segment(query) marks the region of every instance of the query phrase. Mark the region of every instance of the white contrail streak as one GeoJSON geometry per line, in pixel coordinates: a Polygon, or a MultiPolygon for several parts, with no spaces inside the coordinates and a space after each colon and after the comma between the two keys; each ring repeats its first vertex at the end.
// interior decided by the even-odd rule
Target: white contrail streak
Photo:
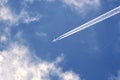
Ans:
{"type": "Polygon", "coordinates": [[[69,36],[82,30],[84,30],[84,29],[89,27],[102,21],[115,15],[119,13],[120,13],[120,6],[117,7],[101,15],[96,18],[95,18],[92,20],[88,22],[87,22],[84,24],[66,33],[54,39],[53,42],[58,41],[56,40],[60,40],[69,36]]]}

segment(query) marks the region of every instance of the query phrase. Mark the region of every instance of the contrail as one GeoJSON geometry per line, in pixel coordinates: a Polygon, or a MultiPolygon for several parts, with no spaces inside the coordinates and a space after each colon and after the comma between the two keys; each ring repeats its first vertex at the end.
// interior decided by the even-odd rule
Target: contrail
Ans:
{"type": "Polygon", "coordinates": [[[93,19],[88,22],[87,22],[84,24],[66,33],[54,39],[53,42],[57,42],[55,41],[60,40],[69,36],[82,30],[84,30],[84,29],[96,24],[102,21],[115,15],[119,13],[120,13],[120,6],[119,6],[115,8],[97,17],[93,19]]]}

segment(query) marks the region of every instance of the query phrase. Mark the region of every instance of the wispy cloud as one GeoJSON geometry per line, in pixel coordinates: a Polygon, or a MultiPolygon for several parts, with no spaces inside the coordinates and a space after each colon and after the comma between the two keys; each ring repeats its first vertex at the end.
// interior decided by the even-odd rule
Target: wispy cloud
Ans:
{"type": "Polygon", "coordinates": [[[108,79],[109,80],[120,80],[120,70],[118,71],[116,77],[115,75],[111,75],[108,79]]]}
{"type": "Polygon", "coordinates": [[[2,6],[0,9],[0,21],[7,21],[11,23],[15,22],[15,20],[12,13],[8,7],[2,6]]]}
{"type": "Polygon", "coordinates": [[[47,33],[43,32],[37,32],[35,33],[38,37],[42,38],[40,37],[47,37],[49,35],[47,33]]]}
{"type": "Polygon", "coordinates": [[[0,35],[0,42],[6,42],[7,40],[7,39],[6,35],[0,35]]]}
{"type": "Polygon", "coordinates": [[[28,23],[36,21],[39,21],[41,17],[39,16],[33,16],[33,17],[28,14],[30,13],[25,10],[23,8],[20,13],[17,18],[18,18],[17,21],[19,21],[23,23],[28,23]]]}
{"type": "Polygon", "coordinates": [[[99,0],[62,0],[64,3],[73,9],[76,9],[78,12],[86,14],[85,13],[89,10],[93,10],[98,9],[101,5],[101,1],[99,0]]]}
{"type": "Polygon", "coordinates": [[[29,12],[27,10],[26,11],[24,7],[21,9],[19,14],[15,13],[15,11],[14,11],[8,6],[6,6],[6,3],[8,5],[8,1],[6,0],[1,0],[1,2],[0,7],[1,5],[0,12],[0,21],[8,24],[9,25],[17,24],[24,23],[28,23],[36,21],[39,21],[40,20],[40,16],[30,16],[29,12]]]}

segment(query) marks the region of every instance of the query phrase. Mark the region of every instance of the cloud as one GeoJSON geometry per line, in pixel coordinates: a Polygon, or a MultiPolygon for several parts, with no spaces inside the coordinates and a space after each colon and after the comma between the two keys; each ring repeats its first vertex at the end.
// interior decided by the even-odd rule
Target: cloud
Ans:
{"type": "Polygon", "coordinates": [[[0,42],[6,42],[7,40],[7,39],[6,35],[0,35],[0,42]]]}
{"type": "Polygon", "coordinates": [[[117,73],[117,76],[112,75],[112,76],[109,77],[108,80],[120,80],[120,69],[117,73]]]}
{"type": "Polygon", "coordinates": [[[47,33],[43,32],[36,32],[35,34],[39,37],[47,37],[49,35],[47,33]]]}
{"type": "Polygon", "coordinates": [[[63,2],[64,3],[73,9],[74,9],[81,13],[88,12],[86,11],[91,10],[99,8],[101,4],[100,0],[62,0],[63,2]]]}
{"type": "MultiPolygon", "coordinates": [[[[32,16],[29,14],[31,14],[28,10],[27,12],[27,7],[30,7],[28,3],[34,3],[35,1],[40,2],[45,0],[23,0],[23,2],[21,4],[23,3],[24,4],[20,6],[23,6],[19,13],[16,13],[11,7],[9,4],[9,2],[8,2],[9,0],[0,0],[0,7],[1,5],[0,10],[0,21],[6,23],[6,21],[8,25],[14,25],[18,24],[17,25],[21,23],[28,23],[36,21],[39,21],[41,19],[41,15],[37,15],[36,17],[36,15],[32,16]]],[[[90,9],[92,9],[92,10],[97,8],[99,7],[101,3],[100,0],[62,0],[63,4],[64,3],[73,9],[75,9],[81,13],[86,12],[90,9]]],[[[49,3],[51,2],[55,2],[57,0],[47,0],[45,1],[49,3]]]]}
{"type": "Polygon", "coordinates": [[[40,16],[31,16],[29,12],[24,8],[26,7],[24,7],[21,9],[19,14],[17,14],[14,10],[13,12],[13,8],[12,10],[8,5],[9,5],[7,0],[1,0],[1,2],[0,7],[1,5],[0,10],[0,21],[9,24],[7,25],[11,25],[23,23],[28,23],[36,21],[39,21],[40,20],[40,16]],[[7,3],[7,7],[6,5],[7,3]]]}
{"type": "MultiPolygon", "coordinates": [[[[11,35],[12,28],[9,26],[14,25],[18,25],[21,23],[28,23],[36,21],[39,21],[40,17],[41,16],[31,16],[29,12],[30,11],[27,11],[25,7],[22,8],[19,13],[16,13],[8,4],[8,0],[0,0],[0,22],[2,22],[8,26],[6,27],[5,27],[6,25],[4,25],[0,31],[0,41],[3,41],[1,42],[0,43],[0,80],[81,80],[81,79],[78,74],[70,70],[71,71],[63,71],[59,64],[62,60],[63,60],[64,56],[58,56],[55,61],[51,61],[53,62],[43,60],[39,57],[35,56],[35,55],[29,47],[24,44],[24,40],[25,41],[22,37],[23,33],[22,31],[18,31],[16,35],[13,38],[11,35]],[[1,43],[7,43],[7,45],[4,45],[4,47],[1,46],[1,43]]],[[[46,33],[41,33],[43,32],[39,33],[39,36],[44,37],[48,36],[47,35],[46,33]]]]}
{"type": "Polygon", "coordinates": [[[10,28],[5,26],[2,26],[1,24],[0,29],[0,50],[4,48],[8,43],[8,41],[10,40],[10,36],[9,38],[10,34],[9,35],[10,31],[10,28]]]}
{"type": "Polygon", "coordinates": [[[6,47],[8,48],[2,51],[0,51],[0,76],[1,80],[55,80],[57,77],[57,80],[80,80],[80,77],[76,74],[74,72],[70,71],[63,72],[61,67],[58,66],[58,64],[62,59],[64,57],[58,57],[56,60],[56,61],[51,62],[42,60],[34,55],[35,54],[32,54],[30,50],[27,46],[19,44],[17,42],[15,43],[11,43],[10,46],[6,47]]]}
{"type": "Polygon", "coordinates": [[[0,9],[0,21],[5,21],[14,22],[14,18],[12,13],[11,12],[9,8],[2,6],[0,9]]]}
{"type": "Polygon", "coordinates": [[[30,16],[28,12],[25,10],[23,8],[17,18],[17,22],[20,21],[23,23],[28,23],[36,21],[39,21],[40,20],[40,16],[33,16],[35,17],[30,16]]]}

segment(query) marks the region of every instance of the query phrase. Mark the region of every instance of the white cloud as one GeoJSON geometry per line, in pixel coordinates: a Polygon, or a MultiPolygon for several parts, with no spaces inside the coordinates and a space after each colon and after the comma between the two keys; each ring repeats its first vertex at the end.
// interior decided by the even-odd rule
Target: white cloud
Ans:
{"type": "Polygon", "coordinates": [[[72,8],[77,10],[77,11],[81,13],[86,12],[89,10],[91,10],[99,8],[101,4],[100,0],[62,0],[64,3],[72,8]]]}
{"type": "Polygon", "coordinates": [[[30,16],[29,12],[26,12],[28,11],[24,9],[24,6],[23,9],[21,9],[19,14],[15,13],[8,5],[7,2],[8,4],[8,1],[6,0],[1,0],[1,2],[0,7],[1,5],[0,10],[0,21],[1,21],[10,25],[24,23],[28,23],[36,21],[39,21],[40,20],[40,16],[32,16],[34,17],[30,16]],[[7,6],[6,5],[7,3],[7,6]]]}
{"type": "MultiPolygon", "coordinates": [[[[0,0],[0,7],[1,5],[0,10],[0,21],[4,22],[10,25],[24,23],[28,23],[36,21],[39,21],[41,17],[41,15],[37,16],[30,16],[29,12],[26,10],[26,7],[28,7],[27,5],[28,1],[30,3],[34,3],[36,1],[40,1],[38,2],[43,1],[45,0],[23,0],[23,3],[26,5],[22,7],[24,8],[21,9],[19,14],[15,13],[14,9],[10,8],[8,2],[8,0],[0,0]]],[[[98,8],[101,4],[100,0],[62,0],[62,2],[74,9],[75,9],[79,12],[83,13],[84,12],[88,12],[86,11],[90,9],[92,10],[98,8]]],[[[46,0],[46,2],[54,2],[57,0],[46,0]]]]}
{"type": "Polygon", "coordinates": [[[6,42],[7,40],[7,39],[6,35],[0,35],[0,42],[6,42]]]}
{"type": "Polygon", "coordinates": [[[43,32],[36,32],[35,34],[39,37],[47,37],[49,35],[47,33],[43,32]]]}
{"type": "Polygon", "coordinates": [[[51,78],[56,76],[58,79],[56,80],[80,80],[80,77],[76,74],[74,72],[70,71],[63,72],[62,69],[63,68],[58,67],[58,62],[62,61],[61,60],[59,56],[56,61],[50,62],[39,59],[41,58],[36,58],[36,56],[33,57],[33,53],[32,55],[30,49],[26,46],[21,45],[17,43],[12,43],[8,48],[8,49],[1,51],[0,52],[0,79],[3,80],[54,80],[51,78]]]}
{"type": "Polygon", "coordinates": [[[80,80],[78,76],[76,76],[76,74],[71,71],[67,72],[66,71],[63,75],[62,73],[62,80],[80,80]]]}
{"type": "Polygon", "coordinates": [[[21,13],[18,15],[17,19],[18,17],[17,21],[20,21],[24,23],[28,23],[36,21],[39,21],[40,20],[40,16],[37,16],[31,17],[28,12],[23,9],[22,11],[21,9],[21,13]]]}
{"type": "Polygon", "coordinates": [[[29,17],[24,20],[26,24],[27,23],[33,22],[36,21],[37,21],[41,18],[35,17],[31,18],[33,17],[29,17]]]}
{"type": "Polygon", "coordinates": [[[1,7],[0,10],[0,21],[5,21],[14,22],[14,18],[13,15],[9,9],[10,8],[5,7],[1,7]]]}
{"type": "MultiPolygon", "coordinates": [[[[10,31],[11,28],[9,27],[5,27],[1,37],[0,40],[7,42],[8,44],[4,46],[4,47],[0,53],[0,80],[53,80],[54,76],[56,80],[57,77],[57,80],[81,80],[79,76],[75,73],[72,71],[65,71],[67,72],[62,71],[62,67],[59,66],[59,62],[61,62],[63,58],[63,56],[59,56],[55,59],[57,60],[52,62],[46,61],[45,61],[41,59],[34,55],[28,47],[22,44],[18,44],[14,39],[8,40],[8,38],[11,38],[10,31]],[[14,40],[14,43],[12,43],[12,40],[14,40]],[[11,44],[8,46],[9,42],[11,44]],[[9,47],[6,47],[7,46],[9,47]]],[[[0,0],[0,21],[5,23],[6,24],[10,25],[14,25],[22,23],[29,23],[35,21],[37,21],[41,18],[38,16],[30,16],[29,11],[28,13],[25,9],[21,9],[19,14],[15,13],[9,6],[6,6],[7,2],[7,0],[0,0]]],[[[21,37],[22,37],[22,31],[19,31],[15,36],[16,41],[20,42],[18,41],[24,42],[21,37]]],[[[40,33],[39,36],[43,37],[48,35],[45,33],[40,33]]],[[[1,45],[0,43],[0,47],[1,49],[1,45]]]]}
{"type": "Polygon", "coordinates": [[[109,77],[108,80],[120,80],[120,69],[117,74],[117,76],[112,75],[112,76],[109,77]]]}

